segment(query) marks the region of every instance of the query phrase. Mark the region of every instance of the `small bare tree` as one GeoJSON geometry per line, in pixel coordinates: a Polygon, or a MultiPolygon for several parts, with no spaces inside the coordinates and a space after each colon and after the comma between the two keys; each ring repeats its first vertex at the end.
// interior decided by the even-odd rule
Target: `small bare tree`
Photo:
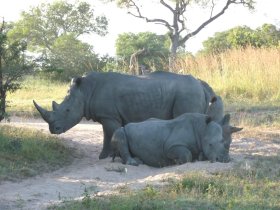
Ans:
{"type": "MultiPolygon", "coordinates": [[[[238,4],[253,9],[254,1],[252,0],[159,0],[159,4],[164,7],[170,12],[172,16],[172,20],[170,22],[165,19],[159,18],[151,18],[143,14],[143,10],[146,10],[142,3],[145,1],[141,0],[108,0],[111,1],[115,1],[119,6],[127,9],[129,14],[135,17],[143,19],[149,23],[153,23],[162,25],[166,27],[168,31],[169,37],[171,41],[170,48],[169,66],[172,68],[177,51],[179,47],[183,47],[188,40],[192,37],[199,33],[203,28],[215,20],[219,17],[222,16],[231,4],[238,4]],[[201,22],[194,30],[190,30],[187,25],[188,21],[187,16],[186,18],[187,10],[195,5],[201,6],[204,8],[208,8],[209,16],[205,20],[201,20],[201,22]],[[223,4],[223,6],[220,5],[223,4]]],[[[195,18],[200,18],[198,17],[192,17],[195,18]]]]}
{"type": "Polygon", "coordinates": [[[135,52],[131,55],[130,60],[129,68],[132,75],[141,75],[142,73],[142,72],[139,66],[138,57],[141,55],[146,53],[146,49],[144,48],[142,49],[141,49],[135,52]]]}

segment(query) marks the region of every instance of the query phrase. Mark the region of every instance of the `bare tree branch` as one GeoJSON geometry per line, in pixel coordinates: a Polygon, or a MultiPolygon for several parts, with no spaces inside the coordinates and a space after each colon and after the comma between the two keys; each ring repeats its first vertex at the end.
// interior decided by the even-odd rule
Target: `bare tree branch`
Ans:
{"type": "Polygon", "coordinates": [[[160,0],[160,3],[164,6],[168,8],[172,13],[176,12],[174,9],[163,0],[160,0]]]}
{"type": "Polygon", "coordinates": [[[187,24],[185,14],[187,10],[187,6],[191,4],[197,4],[201,1],[187,0],[182,0],[170,1],[171,3],[166,2],[170,2],[166,0],[159,0],[160,4],[167,8],[171,12],[173,16],[172,23],[169,22],[164,19],[156,18],[149,18],[141,14],[140,7],[137,0],[128,0],[121,2],[130,10],[128,13],[135,17],[144,19],[148,22],[152,22],[156,24],[160,24],[165,26],[169,31],[169,36],[171,40],[170,51],[170,58],[169,63],[170,65],[176,55],[178,47],[183,46],[189,38],[194,36],[200,32],[203,28],[222,15],[223,15],[228,8],[230,4],[244,4],[242,5],[249,8],[253,10],[254,0],[228,0],[224,1],[225,3],[224,7],[216,14],[215,13],[216,4],[215,0],[207,1],[207,5],[210,10],[210,16],[207,20],[203,22],[193,31],[189,33],[187,30],[187,24]],[[184,36],[180,36],[184,32],[187,34],[184,36]]]}
{"type": "Polygon", "coordinates": [[[136,14],[131,12],[132,11],[128,11],[128,15],[129,14],[133,16],[138,18],[145,19],[147,23],[148,22],[152,22],[158,24],[160,24],[165,26],[170,30],[168,31],[173,31],[173,29],[171,25],[165,20],[161,19],[151,19],[142,15],[139,7],[133,0],[129,1],[130,4],[129,7],[133,7],[136,11],[136,14]]]}
{"type": "Polygon", "coordinates": [[[212,17],[214,8],[215,6],[214,0],[211,1],[212,4],[210,16],[210,19],[212,17]]]}
{"type": "Polygon", "coordinates": [[[220,12],[215,15],[211,17],[200,25],[197,29],[190,33],[189,33],[180,40],[180,44],[184,44],[188,39],[194,36],[198,33],[206,26],[213,21],[219,17],[224,14],[224,13],[228,8],[230,4],[243,4],[249,6],[249,3],[247,3],[243,0],[238,1],[236,0],[227,0],[226,4],[220,12]]]}

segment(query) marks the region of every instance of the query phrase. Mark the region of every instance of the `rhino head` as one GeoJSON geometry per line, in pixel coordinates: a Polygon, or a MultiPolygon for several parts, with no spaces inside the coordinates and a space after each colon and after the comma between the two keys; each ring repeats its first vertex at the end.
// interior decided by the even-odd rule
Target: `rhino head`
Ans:
{"type": "Polygon", "coordinates": [[[79,123],[84,115],[84,97],[80,89],[81,79],[83,78],[78,78],[72,80],[70,88],[67,95],[61,104],[57,104],[54,100],[52,103],[52,111],[46,110],[40,106],[33,100],[34,105],[41,115],[44,120],[49,124],[49,129],[52,134],[60,134],[65,132],[74,126],[79,123]]]}
{"type": "Polygon", "coordinates": [[[242,128],[234,127],[229,125],[230,117],[231,116],[228,114],[224,116],[224,117],[220,123],[220,124],[215,122],[210,119],[212,118],[207,118],[206,122],[207,124],[205,134],[202,141],[202,147],[203,153],[206,157],[206,158],[212,162],[229,162],[230,159],[229,154],[229,150],[232,139],[231,136],[232,133],[242,130],[242,128]]]}

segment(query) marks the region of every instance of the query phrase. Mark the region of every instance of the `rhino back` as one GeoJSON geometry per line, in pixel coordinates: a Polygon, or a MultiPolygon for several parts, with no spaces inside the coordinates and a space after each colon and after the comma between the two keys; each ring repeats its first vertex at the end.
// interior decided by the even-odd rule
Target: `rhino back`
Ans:
{"type": "Polygon", "coordinates": [[[96,118],[104,117],[113,118],[117,118],[122,121],[123,126],[129,122],[135,122],[142,121],[151,117],[154,117],[162,119],[170,119],[186,112],[197,112],[204,113],[206,105],[204,92],[200,82],[191,76],[180,75],[164,72],[158,72],[145,77],[137,77],[115,73],[95,74],[90,75],[91,84],[94,85],[94,94],[91,95],[90,104],[91,113],[94,113],[96,118]]]}
{"type": "Polygon", "coordinates": [[[186,113],[174,119],[173,127],[172,131],[169,135],[168,138],[165,143],[164,148],[165,153],[167,153],[172,147],[177,146],[183,146],[187,148],[192,154],[192,156],[193,160],[198,159],[199,154],[202,152],[201,143],[201,137],[205,131],[206,127],[205,121],[206,117],[207,116],[202,114],[196,113],[186,113]]]}

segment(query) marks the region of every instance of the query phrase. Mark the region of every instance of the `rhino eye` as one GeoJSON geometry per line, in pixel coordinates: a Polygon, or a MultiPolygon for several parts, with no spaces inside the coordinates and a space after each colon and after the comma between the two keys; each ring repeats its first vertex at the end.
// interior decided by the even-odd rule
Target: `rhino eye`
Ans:
{"type": "Polygon", "coordinates": [[[70,109],[66,109],[66,112],[70,112],[70,109]]]}

